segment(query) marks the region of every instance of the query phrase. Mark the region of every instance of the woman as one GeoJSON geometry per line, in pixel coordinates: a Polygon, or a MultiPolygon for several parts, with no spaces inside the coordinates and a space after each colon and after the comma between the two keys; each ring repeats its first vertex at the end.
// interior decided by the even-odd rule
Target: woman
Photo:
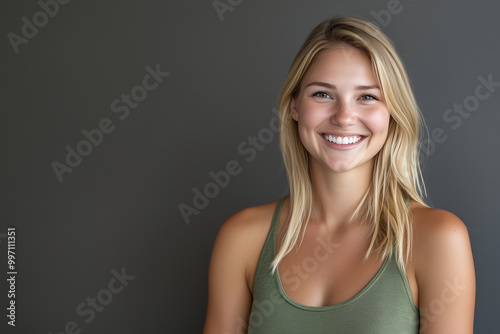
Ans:
{"type": "Polygon", "coordinates": [[[227,220],[220,230],[212,254],[209,277],[209,298],[205,333],[419,333],[472,333],[475,295],[475,276],[471,249],[467,229],[457,217],[446,211],[429,208],[422,199],[422,186],[418,157],[418,139],[421,117],[403,66],[388,38],[372,24],[354,18],[336,18],[322,23],[313,30],[295,58],[281,93],[281,146],[290,186],[290,196],[268,204],[243,210],[227,220]]]}

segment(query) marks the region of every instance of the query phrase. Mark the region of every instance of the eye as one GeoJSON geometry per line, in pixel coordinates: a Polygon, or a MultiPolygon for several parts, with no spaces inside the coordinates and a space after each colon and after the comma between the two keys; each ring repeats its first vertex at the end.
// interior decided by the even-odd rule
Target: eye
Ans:
{"type": "Polygon", "coordinates": [[[328,92],[321,91],[319,92],[317,92],[312,95],[312,96],[316,97],[325,98],[331,98],[330,94],[326,93],[328,92]]]}
{"type": "Polygon", "coordinates": [[[373,100],[378,100],[378,98],[376,96],[372,95],[363,95],[359,98],[362,100],[368,100],[366,101],[373,100]]]}

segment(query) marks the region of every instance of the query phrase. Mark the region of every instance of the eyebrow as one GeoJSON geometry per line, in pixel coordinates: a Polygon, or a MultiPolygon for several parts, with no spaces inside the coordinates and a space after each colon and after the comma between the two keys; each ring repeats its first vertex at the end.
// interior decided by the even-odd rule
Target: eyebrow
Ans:
{"type": "Polygon", "coordinates": [[[365,90],[376,89],[380,90],[380,87],[377,85],[358,85],[360,86],[355,86],[355,90],[365,90]]]}
{"type": "MultiPolygon", "coordinates": [[[[331,89],[336,89],[336,87],[335,85],[324,82],[319,82],[315,81],[308,84],[306,87],[313,86],[319,86],[331,89]]],[[[356,87],[355,85],[355,90],[365,90],[376,89],[380,90],[380,87],[377,85],[357,85],[356,87]]]]}

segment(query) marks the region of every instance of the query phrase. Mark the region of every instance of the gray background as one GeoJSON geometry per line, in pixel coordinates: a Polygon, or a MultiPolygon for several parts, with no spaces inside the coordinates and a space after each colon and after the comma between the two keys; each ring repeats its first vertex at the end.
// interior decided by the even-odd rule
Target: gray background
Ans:
{"type": "MultiPolygon", "coordinates": [[[[0,232],[5,234],[9,225],[17,227],[17,327],[6,326],[6,235],[0,234],[1,327],[17,333],[61,333],[68,322],[74,321],[84,333],[200,333],[206,311],[208,261],[216,233],[224,220],[240,209],[277,199],[288,191],[276,136],[251,160],[237,148],[249,148],[248,139],[269,126],[273,110],[278,104],[278,93],[292,59],[309,31],[318,23],[332,15],[356,16],[377,22],[376,16],[391,5],[392,0],[362,1],[233,1],[232,11],[225,11],[222,21],[210,1],[73,1],[61,7],[27,44],[20,44],[17,55],[6,35],[10,32],[20,35],[24,16],[30,21],[41,8],[36,1],[8,1],[0,11],[2,120],[1,125],[1,189],[0,232]],[[95,129],[103,118],[109,118],[115,127],[71,173],[65,173],[60,183],[51,166],[54,160],[64,164],[67,144],[75,149],[79,141],[85,139],[81,131],[95,129]],[[179,204],[193,205],[194,188],[201,189],[212,180],[208,172],[224,170],[230,160],[238,161],[242,170],[186,224],[178,208],[179,204]],[[110,108],[112,102],[141,84],[147,68],[157,66],[169,74],[123,121],[110,108]],[[114,269],[136,277],[90,320],[76,313],[77,305],[101,293],[104,297],[114,269]]],[[[474,95],[480,76],[500,82],[500,49],[498,41],[500,4],[493,1],[401,1],[396,13],[383,17],[381,28],[394,41],[411,77],[418,100],[430,129],[441,128],[447,140],[434,145],[424,168],[430,204],[454,212],[469,228],[477,274],[476,333],[494,333],[500,326],[498,302],[500,295],[499,245],[499,162],[500,86],[459,124],[445,119],[446,110],[474,95]]]]}

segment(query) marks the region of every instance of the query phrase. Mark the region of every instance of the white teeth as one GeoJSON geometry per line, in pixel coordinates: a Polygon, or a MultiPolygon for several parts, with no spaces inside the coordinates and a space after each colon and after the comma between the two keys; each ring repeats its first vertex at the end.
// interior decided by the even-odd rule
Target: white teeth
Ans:
{"type": "Polygon", "coordinates": [[[337,137],[330,135],[324,135],[324,138],[330,142],[344,145],[347,144],[352,144],[358,142],[360,139],[361,141],[361,136],[347,137],[337,137]]]}

